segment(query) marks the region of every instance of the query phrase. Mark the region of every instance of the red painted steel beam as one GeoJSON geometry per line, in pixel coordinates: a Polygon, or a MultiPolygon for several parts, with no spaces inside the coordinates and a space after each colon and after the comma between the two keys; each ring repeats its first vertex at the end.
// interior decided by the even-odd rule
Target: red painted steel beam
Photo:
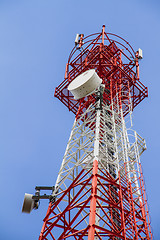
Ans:
{"type": "Polygon", "coordinates": [[[95,160],[93,162],[93,172],[92,185],[92,189],[90,207],[89,225],[90,227],[88,233],[88,240],[93,240],[95,235],[95,229],[94,224],[95,226],[96,212],[96,202],[97,186],[97,180],[98,166],[98,162],[99,161],[95,160]]]}

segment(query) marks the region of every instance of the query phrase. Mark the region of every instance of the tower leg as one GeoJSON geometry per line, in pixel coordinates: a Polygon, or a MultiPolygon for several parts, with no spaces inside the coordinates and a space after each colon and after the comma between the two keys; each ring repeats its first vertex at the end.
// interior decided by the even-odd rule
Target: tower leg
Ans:
{"type": "Polygon", "coordinates": [[[90,203],[90,207],[89,224],[90,228],[89,229],[88,236],[88,240],[94,240],[95,232],[95,228],[94,224],[95,226],[96,214],[96,203],[97,187],[97,180],[98,166],[98,162],[99,161],[95,160],[93,162],[93,170],[92,187],[92,195],[91,193],[92,197],[90,203]]]}

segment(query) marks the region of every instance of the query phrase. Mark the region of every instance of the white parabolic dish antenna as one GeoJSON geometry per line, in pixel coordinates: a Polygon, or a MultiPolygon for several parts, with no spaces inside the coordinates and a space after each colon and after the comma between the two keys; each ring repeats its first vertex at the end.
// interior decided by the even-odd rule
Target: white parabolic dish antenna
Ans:
{"type": "Polygon", "coordinates": [[[97,74],[95,70],[96,69],[92,69],[88,70],[78,76],[69,84],[68,89],[73,95],[76,100],[80,99],[86,96],[91,94],[99,87],[102,82],[102,80],[97,74]]]}

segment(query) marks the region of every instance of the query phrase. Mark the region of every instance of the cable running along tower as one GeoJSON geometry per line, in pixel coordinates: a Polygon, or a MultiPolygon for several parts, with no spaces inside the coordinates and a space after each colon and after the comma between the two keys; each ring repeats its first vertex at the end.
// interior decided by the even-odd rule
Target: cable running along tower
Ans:
{"type": "Polygon", "coordinates": [[[132,128],[132,111],[144,98],[148,96],[148,89],[139,81],[139,61],[142,57],[142,49],[135,52],[129,43],[117,35],[105,32],[105,27],[104,25],[101,32],[84,37],[83,34],[77,34],[75,42],[75,46],[71,52],[66,67],[64,80],[55,90],[55,96],[71,111],[75,114],[75,119],[60,169],[44,221],[39,240],[54,240],[71,239],[80,240],[84,239],[93,240],[101,240],[108,239],[112,240],[147,239],[152,239],[152,235],[146,198],[142,170],[140,160],[140,156],[146,148],[145,140],[135,131],[132,128]]]}

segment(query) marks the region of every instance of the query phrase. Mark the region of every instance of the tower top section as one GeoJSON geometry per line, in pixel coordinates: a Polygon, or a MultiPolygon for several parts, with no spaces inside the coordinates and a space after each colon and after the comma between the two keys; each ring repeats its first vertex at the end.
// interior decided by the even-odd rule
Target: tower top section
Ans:
{"type": "Polygon", "coordinates": [[[148,89],[140,82],[139,77],[139,61],[142,57],[142,51],[140,48],[136,53],[131,46],[126,40],[119,36],[115,34],[105,32],[105,27],[103,24],[102,31],[99,33],[92,34],[86,37],[82,34],[77,34],[75,41],[75,46],[72,50],[69,56],[66,66],[65,74],[63,82],[57,87],[56,87],[54,96],[58,98],[67,108],[75,114],[81,114],[90,104],[95,102],[96,98],[94,94],[76,100],[72,94],[68,89],[69,84],[76,78],[81,74],[91,69],[95,69],[96,72],[101,79],[103,84],[105,85],[105,89],[103,95],[103,100],[106,104],[110,104],[112,100],[116,97],[118,97],[120,106],[122,107],[124,116],[129,112],[131,106],[132,106],[132,110],[146,97],[148,96],[148,89]]]}

